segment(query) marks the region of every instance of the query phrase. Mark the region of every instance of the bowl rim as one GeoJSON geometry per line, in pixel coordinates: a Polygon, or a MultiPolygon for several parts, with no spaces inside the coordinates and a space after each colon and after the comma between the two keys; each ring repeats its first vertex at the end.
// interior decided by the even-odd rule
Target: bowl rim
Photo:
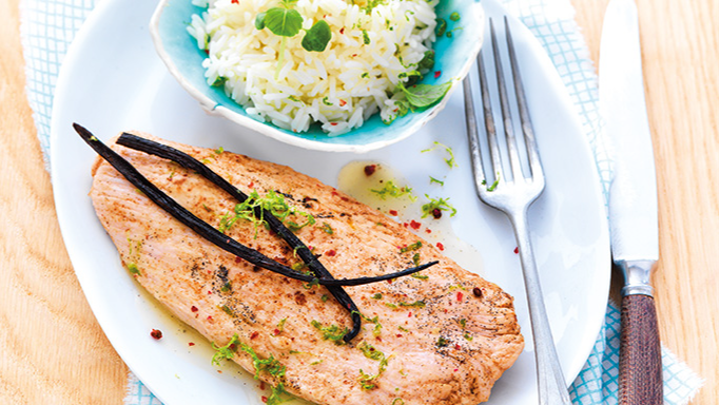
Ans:
{"type": "MultiPolygon", "coordinates": [[[[272,123],[258,121],[235,112],[216,102],[199,90],[186,78],[180,72],[173,59],[165,49],[159,27],[161,17],[170,0],[160,0],[157,5],[150,20],[149,30],[156,52],[180,86],[192,96],[208,114],[221,116],[237,124],[284,143],[301,148],[326,152],[350,152],[360,154],[383,148],[392,144],[402,141],[418,131],[444,109],[453,93],[468,74],[470,69],[482,46],[483,38],[478,38],[471,50],[470,56],[461,67],[458,76],[451,79],[452,83],[450,88],[443,98],[429,109],[428,114],[421,119],[415,120],[395,137],[363,144],[345,144],[329,143],[298,137],[284,132],[275,127],[272,123]]],[[[470,0],[474,13],[480,20],[484,21],[484,12],[481,2],[477,0],[470,0]]]]}

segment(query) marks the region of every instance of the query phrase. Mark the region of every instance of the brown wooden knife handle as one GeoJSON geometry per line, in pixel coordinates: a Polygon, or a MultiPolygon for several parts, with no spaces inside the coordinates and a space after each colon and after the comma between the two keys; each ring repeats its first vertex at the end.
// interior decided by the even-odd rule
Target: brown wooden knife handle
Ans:
{"type": "Polygon", "coordinates": [[[622,323],[619,374],[619,405],[663,405],[662,363],[656,311],[653,297],[648,295],[637,294],[623,296],[621,318],[622,323]]]}

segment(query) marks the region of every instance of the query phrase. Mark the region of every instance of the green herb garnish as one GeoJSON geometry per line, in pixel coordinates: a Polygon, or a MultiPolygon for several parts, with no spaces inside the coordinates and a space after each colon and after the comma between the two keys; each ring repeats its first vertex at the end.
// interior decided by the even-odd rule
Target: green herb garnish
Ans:
{"type": "Polygon", "coordinates": [[[367,30],[363,29],[362,32],[363,39],[363,43],[366,45],[370,44],[370,38],[368,33],[367,30]]]}
{"type": "MultiPolygon", "coordinates": [[[[364,10],[366,14],[371,14],[373,9],[384,2],[384,0],[368,0],[366,6],[362,9],[364,10]]],[[[389,21],[386,20],[386,24],[389,24],[389,21]]]]}
{"type": "Polygon", "coordinates": [[[387,119],[383,119],[383,123],[387,125],[391,124],[394,120],[407,114],[411,107],[410,103],[404,99],[393,100],[396,107],[395,114],[390,115],[387,119]]]}
{"type": "Polygon", "coordinates": [[[252,222],[255,228],[255,236],[256,238],[258,229],[261,224],[268,228],[270,228],[266,221],[262,218],[265,211],[268,211],[286,225],[291,231],[295,232],[304,227],[315,223],[315,219],[311,214],[297,210],[287,204],[282,194],[270,190],[264,197],[260,197],[257,191],[253,191],[246,200],[241,203],[236,205],[234,209],[234,214],[228,213],[221,218],[218,230],[224,233],[233,226],[238,219],[243,219],[252,222]],[[305,223],[299,224],[289,219],[290,216],[298,216],[305,217],[305,223]],[[256,210],[259,210],[261,215],[259,217],[255,215],[256,210]]]}
{"type": "Polygon", "coordinates": [[[233,312],[232,311],[228,306],[224,305],[220,307],[225,313],[231,316],[233,316],[233,312]]]}
{"type": "MultiPolygon", "coordinates": [[[[280,48],[278,54],[278,62],[275,73],[276,80],[283,63],[287,37],[292,37],[298,34],[302,28],[303,18],[301,14],[293,8],[297,0],[281,0],[280,6],[271,8],[258,14],[255,19],[255,27],[259,30],[267,28],[274,34],[282,37],[280,48]]],[[[308,51],[320,52],[324,51],[332,36],[329,26],[323,19],[314,23],[306,33],[301,42],[302,47],[308,51]]]]}
{"type": "Polygon", "coordinates": [[[399,301],[398,305],[404,307],[409,307],[424,308],[426,305],[425,301],[419,300],[412,303],[400,302],[399,301]]]}
{"type": "Polygon", "coordinates": [[[385,200],[387,196],[398,198],[407,195],[410,199],[414,201],[416,197],[412,195],[412,188],[406,186],[400,187],[394,184],[393,180],[388,180],[384,185],[383,189],[371,189],[370,191],[379,195],[381,199],[385,200]]]}
{"type": "Polygon", "coordinates": [[[220,366],[220,360],[226,359],[229,360],[233,359],[234,355],[237,350],[238,346],[237,346],[240,342],[237,333],[235,333],[227,345],[220,347],[216,346],[215,342],[211,342],[212,347],[217,351],[213,356],[211,362],[213,365],[220,366]]]}
{"type": "Polygon", "coordinates": [[[413,85],[408,88],[401,82],[398,83],[398,87],[405,95],[410,105],[419,108],[427,107],[435,103],[444,97],[452,86],[452,80],[445,83],[436,85],[428,84],[419,84],[413,85]]]}
{"type": "Polygon", "coordinates": [[[460,14],[457,12],[452,12],[449,17],[450,20],[453,21],[459,21],[460,19],[460,14]]]}
{"type": "Polygon", "coordinates": [[[490,192],[494,191],[497,187],[499,183],[500,179],[499,173],[498,173],[495,180],[492,185],[488,186],[487,187],[487,183],[484,179],[481,183],[481,184],[486,186],[487,191],[490,192]]]}
{"type": "MultiPolygon", "coordinates": [[[[271,355],[268,359],[260,359],[253,349],[246,345],[241,343],[240,348],[251,356],[255,370],[255,374],[254,378],[257,380],[261,371],[267,372],[274,377],[278,381],[277,386],[273,386],[271,394],[268,398],[266,403],[270,405],[278,405],[286,400],[280,397],[287,392],[284,387],[284,382],[282,381],[285,377],[286,367],[283,365],[271,355]]],[[[238,336],[235,334],[234,338],[238,336]]]]}
{"type": "Polygon", "coordinates": [[[434,65],[435,61],[435,53],[433,50],[429,50],[425,52],[423,59],[422,58],[418,64],[418,69],[424,71],[428,71],[432,69],[434,65]]]}
{"type": "Polygon", "coordinates": [[[127,267],[128,271],[132,274],[139,275],[141,274],[139,269],[137,265],[135,263],[131,263],[127,265],[127,267]]]}
{"type": "Polygon", "coordinates": [[[377,293],[370,297],[373,299],[377,299],[376,300],[382,299],[383,296],[382,293],[377,293]]]}
{"type": "Polygon", "coordinates": [[[304,288],[306,289],[310,289],[318,285],[319,285],[319,281],[317,278],[313,278],[313,280],[303,285],[304,288]]]}
{"type": "Polygon", "coordinates": [[[429,152],[434,150],[439,146],[444,148],[445,150],[449,155],[449,157],[444,159],[450,168],[456,167],[457,163],[455,161],[453,149],[437,141],[433,141],[433,146],[427,149],[421,151],[421,153],[429,152]]]}
{"type": "Polygon", "coordinates": [[[420,260],[420,255],[419,253],[415,253],[412,258],[412,260],[415,266],[419,266],[420,260]]]}
{"type": "Polygon", "coordinates": [[[303,18],[300,13],[292,8],[297,0],[281,0],[281,7],[274,7],[269,9],[263,13],[257,14],[255,22],[256,29],[259,26],[267,28],[275,35],[286,37],[292,37],[298,34],[302,28],[303,18]],[[258,21],[259,17],[262,20],[258,21]]]}
{"type": "Polygon", "coordinates": [[[422,246],[422,241],[418,241],[410,245],[403,247],[400,248],[400,253],[405,253],[405,252],[417,250],[421,248],[422,246]]]}
{"type": "Polygon", "coordinates": [[[375,326],[373,330],[373,335],[377,337],[378,336],[380,335],[382,327],[378,319],[378,316],[373,317],[375,318],[370,318],[366,316],[358,311],[352,311],[352,314],[357,314],[363,319],[368,322],[373,323],[375,326]]]}
{"type": "Polygon", "coordinates": [[[438,18],[439,19],[436,19],[437,23],[435,32],[438,37],[440,37],[445,34],[445,33],[447,29],[447,21],[442,18],[438,18]]]}
{"type": "Polygon", "coordinates": [[[439,180],[431,176],[429,176],[431,185],[433,183],[441,184],[439,185],[444,186],[444,181],[439,180]]]}
{"type": "Polygon", "coordinates": [[[323,223],[320,227],[324,232],[330,235],[332,235],[334,234],[334,230],[333,229],[327,222],[323,222],[323,223]]]}
{"type": "Polygon", "coordinates": [[[360,374],[361,376],[360,381],[362,389],[369,390],[376,388],[375,380],[386,370],[388,362],[385,354],[365,342],[358,346],[358,347],[367,358],[378,361],[380,362],[377,375],[372,376],[367,374],[360,370],[360,374]]]}
{"type": "Polygon", "coordinates": [[[439,347],[444,347],[448,346],[449,342],[448,340],[441,336],[442,337],[439,337],[436,343],[436,346],[439,347]]]}
{"type": "Polygon", "coordinates": [[[415,70],[410,70],[405,72],[401,72],[398,76],[399,79],[408,78],[414,78],[412,77],[418,78],[422,78],[422,74],[419,71],[415,70]]]}
{"type": "Polygon", "coordinates": [[[429,203],[425,204],[421,207],[423,214],[420,218],[424,218],[430,215],[436,218],[440,218],[435,212],[435,210],[446,211],[451,211],[450,217],[456,215],[457,211],[454,207],[447,202],[448,199],[442,198],[437,199],[431,198],[427,194],[425,195],[430,201],[429,203]]]}
{"type": "Polygon", "coordinates": [[[261,12],[259,13],[258,13],[255,19],[255,26],[257,30],[261,30],[265,28],[265,22],[266,12],[261,12]]]}
{"type": "Polygon", "coordinates": [[[314,23],[310,29],[306,33],[301,42],[301,46],[308,51],[315,52],[323,52],[326,48],[332,36],[330,28],[327,22],[323,20],[321,20],[314,23]]]}
{"type": "MultiPolygon", "coordinates": [[[[295,36],[302,30],[303,18],[301,14],[293,8],[297,0],[281,0],[281,5],[278,7],[274,7],[258,14],[255,19],[255,26],[259,31],[267,27],[273,34],[284,37],[281,44],[279,65],[282,65],[282,56],[285,46],[285,38],[295,36]]],[[[325,50],[332,36],[329,25],[323,19],[314,23],[311,28],[307,30],[301,44],[306,51],[317,52],[321,52],[325,50]]]]}
{"type": "Polygon", "coordinates": [[[334,341],[336,345],[340,345],[344,344],[343,338],[348,332],[347,328],[340,329],[340,327],[334,324],[326,327],[319,322],[315,320],[311,321],[311,325],[323,333],[323,340],[329,340],[334,341]]]}

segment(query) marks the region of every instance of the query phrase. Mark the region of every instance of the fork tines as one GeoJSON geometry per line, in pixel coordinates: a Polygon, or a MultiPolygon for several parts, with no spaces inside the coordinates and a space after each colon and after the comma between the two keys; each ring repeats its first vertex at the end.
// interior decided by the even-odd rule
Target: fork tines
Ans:
{"type": "Polygon", "coordinates": [[[499,100],[501,108],[507,155],[510,171],[503,170],[503,154],[498,139],[488,86],[486,69],[484,64],[482,52],[478,55],[478,73],[483,106],[484,117],[492,174],[487,176],[483,168],[480,141],[478,137],[477,123],[469,78],[465,77],[464,86],[467,126],[474,173],[478,192],[481,198],[489,192],[498,191],[514,183],[532,184],[538,195],[544,187],[544,178],[531,123],[515,50],[511,34],[508,28],[508,20],[505,16],[504,26],[512,76],[520,121],[523,136],[519,139],[524,142],[529,178],[524,175],[521,154],[515,134],[501,56],[493,21],[490,18],[490,28],[493,56],[496,74],[499,100]]]}

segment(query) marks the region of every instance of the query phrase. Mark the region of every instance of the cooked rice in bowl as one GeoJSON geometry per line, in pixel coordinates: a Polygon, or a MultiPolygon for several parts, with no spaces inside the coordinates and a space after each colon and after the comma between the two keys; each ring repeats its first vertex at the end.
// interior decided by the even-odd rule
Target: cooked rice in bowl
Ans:
{"type": "Polygon", "coordinates": [[[343,0],[299,0],[288,5],[303,17],[302,29],[299,34],[289,37],[276,35],[267,28],[257,29],[257,16],[282,3],[277,0],[193,0],[194,4],[208,9],[200,15],[194,15],[187,31],[196,39],[199,48],[207,51],[208,56],[203,63],[208,84],[224,86],[225,93],[244,108],[255,120],[272,122],[275,126],[295,132],[304,132],[317,122],[328,135],[338,135],[359,127],[372,115],[379,111],[381,119],[387,124],[406,112],[409,106],[397,84],[413,79],[418,71],[424,74],[433,63],[432,45],[435,40],[436,16],[434,9],[439,0],[379,0],[347,2],[343,0]],[[303,38],[318,20],[327,22],[332,35],[324,51],[307,51],[302,44],[303,38]],[[282,58],[278,57],[284,46],[282,58]]]}

